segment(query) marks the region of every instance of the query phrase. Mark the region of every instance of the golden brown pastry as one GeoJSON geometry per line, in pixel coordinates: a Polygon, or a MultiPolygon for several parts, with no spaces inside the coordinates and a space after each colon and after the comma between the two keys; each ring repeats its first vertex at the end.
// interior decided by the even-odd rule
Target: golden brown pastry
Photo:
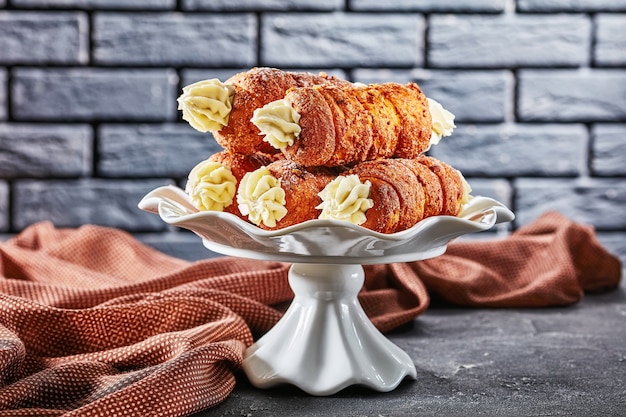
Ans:
{"type": "Polygon", "coordinates": [[[424,218],[437,215],[457,215],[469,194],[469,187],[459,172],[448,165],[431,157],[421,156],[414,159],[384,159],[359,163],[350,169],[339,167],[305,167],[285,159],[276,161],[245,174],[237,188],[237,205],[240,215],[263,229],[278,229],[317,218],[347,221],[381,233],[393,233],[408,229],[424,218]]]}
{"type": "Polygon", "coordinates": [[[302,87],[323,84],[343,85],[349,82],[321,73],[317,75],[303,72],[289,72],[273,68],[260,67],[251,69],[234,75],[223,83],[216,79],[205,80],[186,86],[178,99],[179,109],[183,111],[183,118],[199,131],[206,132],[211,131],[217,142],[224,148],[234,153],[251,154],[258,152],[277,153],[277,149],[263,141],[263,136],[259,136],[259,131],[250,121],[253,115],[254,110],[276,100],[282,99],[287,90],[293,87],[302,87]]]}
{"type": "Polygon", "coordinates": [[[456,216],[460,211],[461,206],[466,198],[464,190],[467,185],[458,171],[449,165],[433,157],[422,156],[417,160],[420,164],[428,167],[436,175],[439,180],[441,188],[442,205],[441,210],[438,214],[456,216]]]}
{"type": "Polygon", "coordinates": [[[457,215],[469,192],[467,184],[460,173],[448,165],[431,157],[421,156],[413,159],[385,159],[361,162],[342,174],[342,178],[329,184],[321,193],[323,203],[317,207],[323,210],[319,218],[344,219],[381,233],[393,233],[408,229],[426,217],[438,215],[457,215]],[[354,221],[359,211],[362,215],[358,221],[354,221]]]}
{"type": "Polygon", "coordinates": [[[287,91],[284,98],[269,103],[256,111],[252,121],[265,136],[265,140],[282,151],[287,159],[306,166],[336,166],[389,157],[415,158],[429,148],[432,134],[432,121],[427,98],[415,83],[402,84],[387,83],[366,85],[321,85],[293,88],[287,91]]]}
{"type": "Polygon", "coordinates": [[[272,155],[260,153],[246,154],[235,153],[227,151],[221,151],[212,155],[207,159],[210,161],[221,163],[229,168],[239,183],[245,174],[267,165],[278,159],[282,159],[281,155],[272,155]]]}
{"type": "Polygon", "coordinates": [[[237,204],[241,215],[246,216],[249,221],[264,229],[278,229],[317,218],[319,213],[315,206],[321,203],[319,192],[332,180],[337,176],[338,171],[325,167],[315,167],[307,168],[298,165],[291,161],[283,159],[267,165],[245,175],[238,188],[237,195],[237,204]]]}

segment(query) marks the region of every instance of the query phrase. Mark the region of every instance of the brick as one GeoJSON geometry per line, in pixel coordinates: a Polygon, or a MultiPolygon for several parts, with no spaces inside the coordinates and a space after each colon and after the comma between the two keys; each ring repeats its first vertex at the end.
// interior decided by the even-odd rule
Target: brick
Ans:
{"type": "Polygon", "coordinates": [[[507,71],[471,71],[425,70],[421,69],[401,70],[355,69],[353,73],[354,80],[366,83],[397,82],[406,83],[411,81],[416,82],[427,96],[440,102],[443,106],[454,114],[456,122],[503,122],[507,117],[507,110],[512,99],[514,79],[511,73],[507,71]]]}
{"type": "Polygon", "coordinates": [[[93,134],[90,126],[84,125],[0,124],[0,178],[61,178],[85,176],[91,173],[93,134]]]}
{"type": "Polygon", "coordinates": [[[595,17],[596,29],[594,49],[594,61],[596,65],[611,66],[626,65],[626,29],[626,14],[615,14],[611,15],[605,14],[600,14],[595,17]]]}
{"type": "Polygon", "coordinates": [[[64,69],[16,68],[13,74],[12,103],[13,115],[16,120],[63,120],[92,121],[99,120],[122,121],[155,121],[172,120],[176,118],[176,91],[178,78],[173,70],[165,69],[120,69],[74,68],[64,69]]]}
{"type": "Polygon", "coordinates": [[[550,210],[559,212],[575,221],[592,225],[600,230],[626,229],[626,182],[618,179],[590,179],[586,178],[574,179],[533,179],[524,178],[513,181],[516,192],[516,224],[527,224],[543,213],[550,210]]]}
{"type": "Polygon", "coordinates": [[[583,125],[558,125],[548,124],[542,125],[505,124],[501,125],[459,125],[450,137],[443,138],[439,144],[431,148],[430,154],[452,165],[468,176],[508,177],[531,176],[574,176],[580,174],[582,170],[581,166],[586,157],[587,131],[583,125]]]}
{"type": "Polygon", "coordinates": [[[98,135],[98,162],[97,171],[99,176],[106,177],[165,177],[186,178],[190,170],[199,162],[214,153],[222,150],[209,133],[205,134],[198,132],[186,124],[150,125],[104,125],[100,127],[98,135]]]}
{"type": "Polygon", "coordinates": [[[575,1],[569,0],[517,0],[517,10],[524,12],[583,12],[622,11],[626,10],[626,0],[579,0],[575,1]]]}
{"type": "Polygon", "coordinates": [[[7,73],[4,69],[0,68],[0,120],[6,120],[8,114],[7,99],[7,95],[8,87],[7,89],[8,78],[7,73]]]}
{"type": "Polygon", "coordinates": [[[182,0],[182,6],[183,10],[227,11],[234,11],[238,12],[245,11],[301,11],[305,10],[312,11],[330,11],[343,9],[344,0],[301,0],[295,1],[273,0],[239,0],[235,2],[231,0],[182,0]]]}
{"type": "Polygon", "coordinates": [[[381,1],[379,0],[351,0],[350,3],[351,10],[358,11],[413,11],[429,13],[435,12],[466,13],[499,13],[505,10],[505,0],[475,0],[462,2],[457,0],[434,0],[426,1],[404,0],[381,1]]]}
{"type": "Polygon", "coordinates": [[[0,64],[10,65],[15,64],[85,64],[88,60],[88,41],[89,33],[87,16],[83,13],[77,12],[60,12],[52,14],[40,12],[0,11],[0,64]]]}
{"type": "Polygon", "coordinates": [[[471,195],[476,196],[480,196],[492,198],[500,202],[508,207],[512,207],[513,189],[511,184],[507,180],[501,179],[468,178],[466,179],[472,189],[471,195]]]}
{"type": "Polygon", "coordinates": [[[593,175],[606,176],[626,175],[626,124],[597,124],[592,127],[592,144],[591,169],[593,175]]]}
{"type": "Polygon", "coordinates": [[[442,68],[475,67],[487,68],[502,67],[535,66],[547,67],[556,66],[579,66],[588,64],[591,35],[591,23],[589,17],[582,15],[553,15],[549,16],[505,14],[496,16],[482,16],[434,15],[429,18],[428,47],[427,61],[429,66],[442,68]]]}
{"type": "Polygon", "coordinates": [[[139,1],[117,0],[12,0],[14,6],[26,8],[53,8],[57,7],[68,8],[91,9],[138,9],[145,10],[174,9],[176,6],[176,0],[145,0],[139,1]]]}
{"type": "Polygon", "coordinates": [[[94,59],[98,64],[147,65],[184,65],[223,66],[250,66],[254,64],[256,56],[256,38],[257,26],[256,17],[252,14],[189,14],[151,13],[129,13],[125,14],[103,12],[95,14],[93,49],[94,59]]]}
{"type": "Polygon", "coordinates": [[[85,224],[95,224],[112,227],[116,227],[131,231],[162,231],[166,229],[165,223],[156,215],[141,211],[136,205],[151,189],[171,183],[166,180],[123,180],[81,179],[77,180],[19,180],[14,183],[13,212],[13,228],[20,230],[36,222],[47,220],[59,227],[75,227],[85,224]]]}
{"type": "Polygon", "coordinates": [[[361,66],[365,67],[380,66],[420,66],[423,61],[424,18],[416,14],[386,14],[383,20],[378,15],[357,13],[300,13],[297,18],[285,13],[271,13],[262,15],[261,28],[261,61],[263,65],[282,67],[344,67],[361,66]]]}
{"type": "Polygon", "coordinates": [[[222,81],[226,81],[226,80],[235,74],[248,70],[250,68],[242,68],[244,67],[236,69],[224,69],[220,68],[212,69],[185,69],[181,70],[181,84],[185,86],[195,82],[207,79],[211,79],[216,78],[222,81]]]}
{"type": "Polygon", "coordinates": [[[580,70],[521,70],[518,75],[518,89],[519,93],[517,106],[520,120],[525,121],[553,121],[574,122],[617,121],[626,119],[626,72],[621,70],[605,69],[584,69],[580,70]]]}
{"type": "Polygon", "coordinates": [[[9,188],[8,183],[4,181],[0,181],[0,232],[5,232],[9,230],[9,188]]]}
{"type": "Polygon", "coordinates": [[[148,233],[136,234],[135,237],[143,243],[159,251],[172,256],[190,261],[195,261],[223,256],[204,247],[200,238],[194,234],[186,232],[167,232],[165,233],[148,233]]]}

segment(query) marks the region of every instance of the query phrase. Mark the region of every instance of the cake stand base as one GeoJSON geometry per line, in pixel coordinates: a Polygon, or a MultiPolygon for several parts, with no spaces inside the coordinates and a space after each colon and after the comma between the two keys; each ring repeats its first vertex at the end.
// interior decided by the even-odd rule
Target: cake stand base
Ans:
{"type": "Polygon", "coordinates": [[[243,368],[250,382],[256,387],[266,388],[281,384],[291,384],[312,395],[323,396],[333,394],[351,385],[362,385],[377,391],[387,392],[396,388],[405,377],[416,378],[416,368],[409,356],[377,330],[366,315],[358,301],[357,295],[364,283],[364,271],[362,265],[349,265],[296,263],[292,265],[289,274],[289,283],[296,296],[280,321],[267,333],[245,352],[243,368]]]}

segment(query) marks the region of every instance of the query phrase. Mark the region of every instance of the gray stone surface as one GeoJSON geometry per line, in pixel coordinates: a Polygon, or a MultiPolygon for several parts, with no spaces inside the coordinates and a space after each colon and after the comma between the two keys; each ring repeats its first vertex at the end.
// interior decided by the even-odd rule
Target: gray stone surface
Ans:
{"type": "Polygon", "coordinates": [[[600,14],[595,17],[596,31],[594,54],[594,61],[596,65],[609,66],[613,66],[626,65],[626,30],[623,29],[626,27],[626,14],[600,14]]]}
{"type": "Polygon", "coordinates": [[[38,177],[42,178],[59,177],[79,177],[91,174],[93,132],[89,125],[7,124],[0,123],[0,178],[19,178],[38,177]]]}
{"type": "Polygon", "coordinates": [[[198,132],[186,124],[130,125],[102,125],[98,132],[98,158],[97,173],[103,177],[163,177],[186,178],[188,173],[197,163],[222,149],[209,133],[205,134],[198,132]]]}
{"type": "Polygon", "coordinates": [[[592,225],[599,230],[626,230],[626,182],[619,178],[611,179],[568,179],[522,178],[514,181],[516,191],[515,202],[516,224],[527,224],[534,220],[542,213],[549,210],[557,211],[575,221],[592,225]]]}
{"type": "Polygon", "coordinates": [[[581,172],[583,160],[586,156],[587,131],[583,125],[513,124],[497,125],[459,125],[449,137],[443,138],[439,144],[432,147],[430,151],[432,155],[450,164],[470,176],[575,176],[581,172]],[[537,157],[537,155],[546,155],[546,157],[537,157]]]}
{"type": "Polygon", "coordinates": [[[410,70],[396,70],[358,69],[353,72],[354,81],[366,83],[398,82],[402,83],[413,82],[417,83],[425,95],[440,102],[444,107],[455,115],[455,122],[502,122],[509,117],[510,110],[509,105],[513,92],[514,79],[511,73],[507,71],[459,71],[414,69],[410,70]]]}
{"type": "Polygon", "coordinates": [[[14,183],[12,204],[13,218],[12,227],[20,230],[36,222],[47,220],[59,227],[77,227],[83,224],[95,224],[119,228],[131,231],[163,231],[167,227],[158,216],[141,211],[137,206],[142,197],[154,188],[172,183],[167,180],[126,180],[110,181],[92,178],[77,180],[19,180],[14,183]]]}
{"type": "Polygon", "coordinates": [[[592,126],[592,145],[591,168],[593,174],[601,176],[626,176],[626,165],[623,158],[626,154],[626,124],[597,124],[592,126]]]}
{"type": "Polygon", "coordinates": [[[52,8],[56,7],[63,8],[98,9],[140,9],[145,10],[168,9],[174,9],[176,6],[176,0],[143,0],[139,1],[133,0],[47,0],[12,0],[12,4],[19,7],[44,8],[52,8]]]}
{"type": "Polygon", "coordinates": [[[583,70],[521,70],[519,74],[518,94],[518,113],[521,121],[555,121],[570,122],[617,121],[626,119],[626,72],[608,69],[585,69],[583,70]]]}
{"type": "Polygon", "coordinates": [[[428,45],[427,58],[430,66],[444,68],[469,67],[491,68],[498,67],[539,66],[544,67],[553,66],[579,66],[588,63],[589,47],[591,40],[591,23],[589,17],[582,15],[563,15],[541,16],[505,14],[497,16],[434,15],[429,18],[428,45]]]}
{"type": "Polygon", "coordinates": [[[87,62],[88,56],[87,46],[89,33],[87,16],[83,13],[67,12],[61,12],[53,14],[25,11],[0,11],[0,65],[25,64],[83,64],[87,62]]]}
{"type": "Polygon", "coordinates": [[[424,18],[418,14],[387,14],[383,20],[375,14],[337,13],[328,14],[316,13],[300,13],[297,20],[284,13],[270,13],[262,16],[261,25],[261,63],[265,65],[287,67],[335,66],[345,67],[361,66],[368,67],[380,65],[389,66],[401,66],[420,65],[422,61],[424,18]]]}
{"type": "Polygon", "coordinates": [[[92,120],[107,120],[160,121],[173,120],[176,116],[176,91],[177,75],[170,69],[113,69],[91,68],[58,68],[53,69],[33,68],[18,68],[13,71],[12,98],[13,116],[18,120],[92,120]]]}
{"type": "Polygon", "coordinates": [[[236,14],[226,15],[202,14],[136,13],[123,14],[107,12],[95,14],[94,26],[93,54],[97,63],[108,65],[115,64],[156,65],[250,66],[254,64],[256,43],[257,21],[253,14],[236,14]]]}
{"type": "Polygon", "coordinates": [[[248,416],[252,417],[287,416],[297,417],[358,416],[446,416],[451,417],[482,416],[514,417],[521,416],[565,416],[574,417],[605,416],[616,417],[625,415],[626,400],[624,396],[626,356],[624,317],[626,313],[626,290],[623,286],[617,290],[602,294],[586,295],[580,303],[570,307],[523,309],[468,309],[434,304],[410,326],[387,335],[390,339],[409,354],[417,367],[417,380],[405,380],[397,389],[387,393],[380,393],[354,386],[329,397],[312,397],[290,386],[262,390],[252,387],[243,374],[239,373],[234,391],[222,404],[195,415],[199,417],[220,416],[248,416]]]}

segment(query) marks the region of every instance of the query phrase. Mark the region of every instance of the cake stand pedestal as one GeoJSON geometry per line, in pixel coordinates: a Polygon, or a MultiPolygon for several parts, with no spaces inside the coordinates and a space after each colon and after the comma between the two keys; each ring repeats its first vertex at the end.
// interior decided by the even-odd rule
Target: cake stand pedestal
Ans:
{"type": "Polygon", "coordinates": [[[289,273],[289,283],[295,294],[293,301],[281,320],[266,334],[246,351],[243,366],[244,371],[253,385],[264,388],[284,383],[292,384],[312,395],[330,395],[352,385],[363,385],[378,391],[391,391],[406,377],[416,378],[416,369],[410,357],[378,331],[367,317],[356,298],[364,282],[364,274],[362,265],[312,264],[292,264],[289,273]]]}
{"type": "Polygon", "coordinates": [[[190,230],[200,236],[207,249],[226,255],[292,263],[288,278],[295,296],[289,308],[279,322],[245,352],[243,368],[252,385],[262,388],[291,383],[311,395],[331,395],[351,385],[363,385],[377,391],[392,391],[405,377],[416,378],[416,368],[411,358],[376,329],[364,312],[356,297],[364,283],[363,265],[416,261],[444,254],[450,240],[462,235],[488,230],[496,224],[513,220],[514,214],[499,202],[485,197],[474,197],[458,216],[438,216],[427,218],[405,231],[387,235],[375,232],[349,223],[329,220],[313,220],[275,231],[262,230],[229,213],[199,211],[191,204],[187,195],[178,187],[166,186],[151,191],[139,203],[140,209],[157,214],[168,224],[190,230]]]}

